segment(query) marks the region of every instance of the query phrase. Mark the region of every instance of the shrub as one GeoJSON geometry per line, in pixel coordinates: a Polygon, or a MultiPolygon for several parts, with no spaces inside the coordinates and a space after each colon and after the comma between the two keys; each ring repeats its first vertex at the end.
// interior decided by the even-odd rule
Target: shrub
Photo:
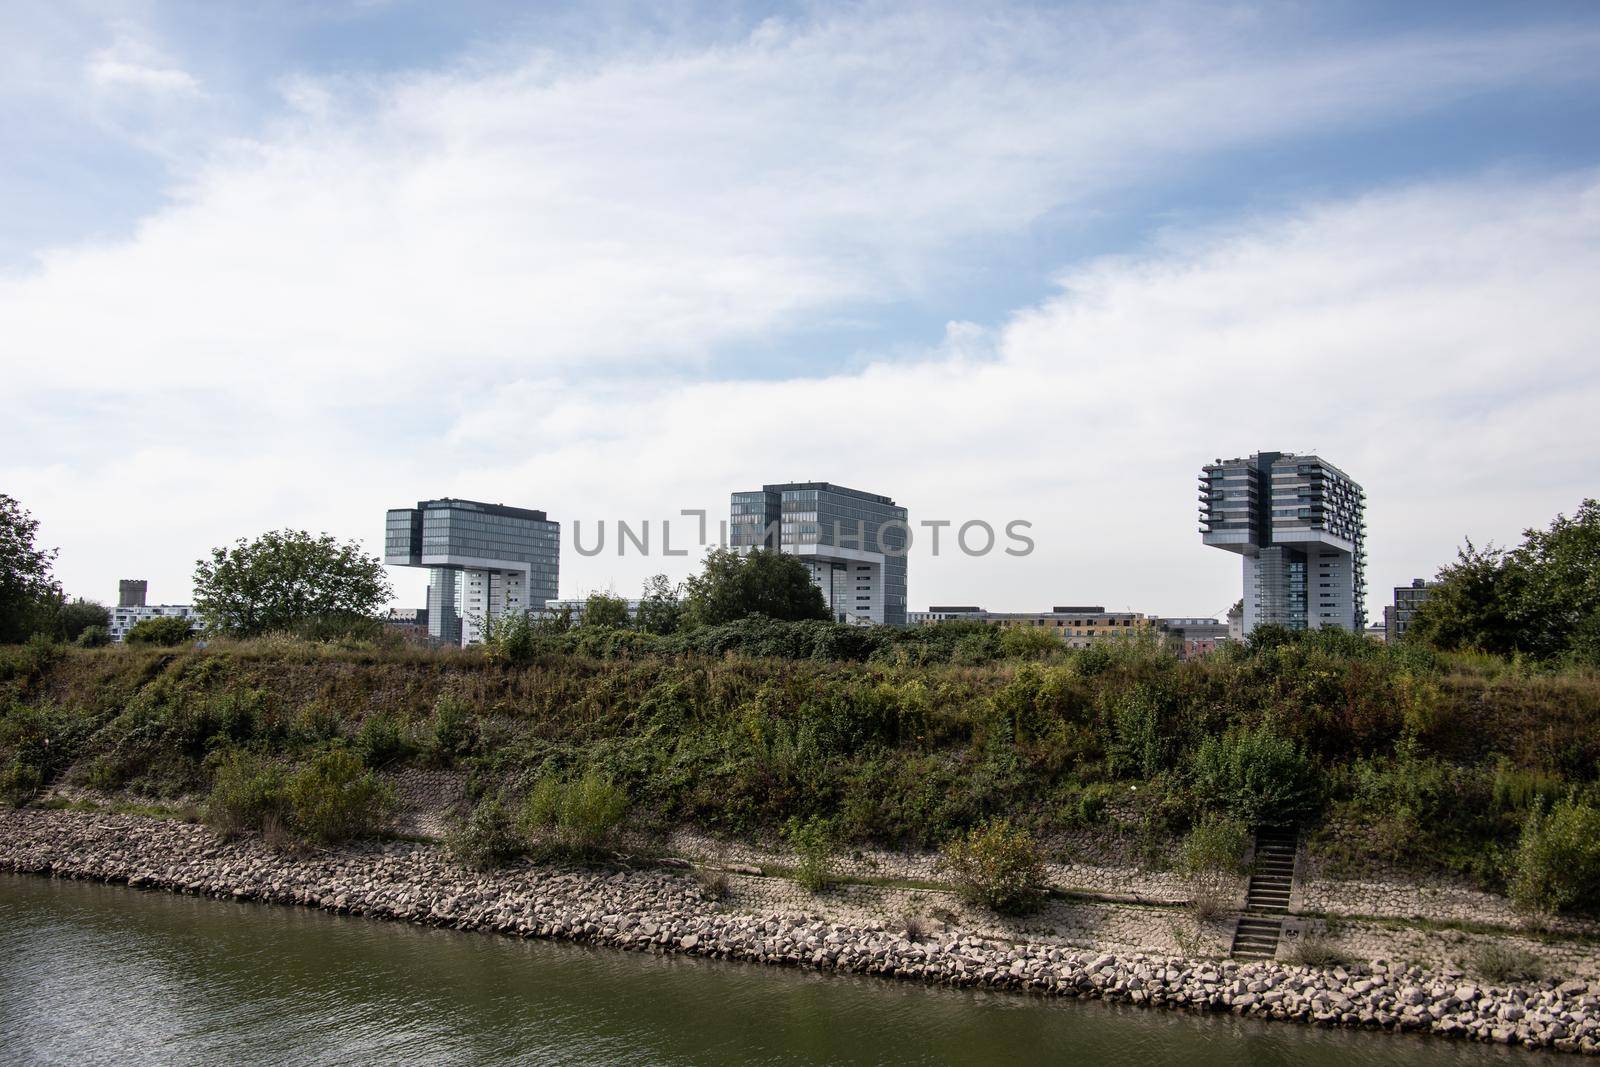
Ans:
{"type": "Polygon", "coordinates": [[[489,658],[513,666],[524,666],[532,662],[538,652],[539,644],[534,622],[524,612],[511,612],[485,620],[482,644],[483,651],[489,658]]]}
{"type": "Polygon", "coordinates": [[[1045,872],[1039,849],[1032,835],[1025,830],[1012,827],[1008,820],[991,820],[946,844],[944,851],[944,863],[954,879],[959,895],[969,903],[980,904],[1003,914],[1023,914],[1035,909],[1043,899],[1045,888],[1045,872]]]}
{"type": "Polygon", "coordinates": [[[1487,982],[1504,985],[1518,982],[1542,980],[1547,972],[1543,958],[1526,949],[1496,941],[1479,944],[1464,962],[1465,967],[1487,982]]]}
{"type": "Polygon", "coordinates": [[[1238,821],[1212,813],[1207,815],[1191,829],[1184,839],[1180,850],[1179,869],[1189,882],[1193,909],[1198,920],[1205,921],[1226,909],[1236,887],[1248,838],[1247,829],[1238,821]]]}
{"type": "Polygon", "coordinates": [[[227,837],[246,830],[262,829],[267,819],[280,819],[287,807],[285,771],[281,764],[272,759],[241,750],[234,750],[226,755],[217,767],[206,807],[206,822],[227,837]]]}
{"type": "Polygon", "coordinates": [[[536,783],[524,806],[523,827],[541,854],[585,858],[595,857],[614,844],[617,831],[628,811],[629,801],[625,790],[592,769],[576,780],[564,780],[549,774],[536,783]]]}
{"type": "Polygon", "coordinates": [[[1000,653],[1006,658],[1033,660],[1055,658],[1065,655],[1066,645],[1053,628],[1015,626],[1004,628],[999,638],[1000,653]]]}
{"type": "Polygon", "coordinates": [[[452,830],[446,840],[448,851],[459,861],[476,869],[485,870],[505,865],[522,853],[525,843],[517,830],[512,812],[499,798],[490,798],[477,805],[466,819],[452,830]]]}
{"type": "Polygon", "coordinates": [[[785,827],[784,835],[795,850],[797,858],[795,878],[804,887],[812,892],[820,892],[832,886],[836,880],[834,865],[835,842],[833,828],[827,820],[816,815],[802,820],[798,817],[791,817],[785,827]]]}
{"type": "Polygon", "coordinates": [[[1287,954],[1288,962],[1302,966],[1327,969],[1349,965],[1351,961],[1347,954],[1336,946],[1326,933],[1306,931],[1300,939],[1291,945],[1287,954]]]}
{"type": "Polygon", "coordinates": [[[479,742],[478,727],[470,706],[464,698],[451,691],[440,692],[434,704],[432,736],[429,740],[429,750],[435,761],[444,766],[452,765],[457,758],[470,755],[476,750],[479,742]]]}
{"type": "Polygon", "coordinates": [[[339,747],[319,755],[289,781],[288,794],[293,828],[315,841],[336,842],[371,833],[381,828],[392,805],[392,790],[364,765],[357,754],[339,747]]]}
{"type": "Polygon", "coordinates": [[[1513,903],[1524,913],[1536,915],[1575,911],[1600,911],[1600,808],[1571,799],[1560,801],[1547,813],[1536,807],[1525,821],[1514,862],[1510,887],[1513,903]]]}
{"type": "Polygon", "coordinates": [[[1235,728],[1220,737],[1207,737],[1195,752],[1193,763],[1194,786],[1197,797],[1211,809],[1228,813],[1250,825],[1292,825],[1316,811],[1321,801],[1318,769],[1313,759],[1295,743],[1264,725],[1254,728],[1235,728]]]}
{"type": "Polygon", "coordinates": [[[409,747],[403,734],[400,723],[394,715],[387,711],[379,711],[366,716],[356,734],[355,745],[357,751],[368,766],[381,767],[400,760],[407,754],[409,747]]]}
{"type": "Polygon", "coordinates": [[[132,645],[144,644],[167,647],[173,647],[187,643],[192,639],[191,619],[177,616],[163,616],[141,620],[129,629],[124,641],[132,645]]]}
{"type": "Polygon", "coordinates": [[[720,901],[725,899],[729,892],[729,882],[725,872],[703,868],[696,868],[695,879],[702,899],[709,901],[720,901]]]}
{"type": "Polygon", "coordinates": [[[0,795],[14,807],[20,807],[32,800],[43,786],[43,774],[37,767],[20,759],[13,759],[0,775],[0,795]]]}
{"type": "Polygon", "coordinates": [[[75,640],[76,646],[84,648],[97,648],[104,647],[110,643],[110,636],[106,627],[102,625],[90,625],[79,632],[75,640]]]}

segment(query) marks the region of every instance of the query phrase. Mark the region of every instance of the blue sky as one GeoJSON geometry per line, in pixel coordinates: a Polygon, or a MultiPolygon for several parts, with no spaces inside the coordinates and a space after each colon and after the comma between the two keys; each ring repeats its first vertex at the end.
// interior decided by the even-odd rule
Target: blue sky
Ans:
{"type": "MultiPolygon", "coordinates": [[[[1070,600],[1172,614],[1213,613],[1238,595],[1234,561],[1197,543],[1192,481],[1200,462],[1259,449],[1318,450],[1367,485],[1374,589],[1433,571],[1465,536],[1504,541],[1596,491],[1599,318],[1590,295],[1600,264],[1600,9],[1593,4],[711,5],[11,4],[0,15],[0,328],[17,406],[0,430],[0,486],[35,510],[70,593],[109,597],[117,577],[146,576],[160,598],[184,599],[193,562],[211,545],[286,524],[378,541],[383,508],[446,493],[542,507],[568,522],[669,517],[765,481],[818,477],[894,495],[917,517],[1033,521],[1040,550],[1026,560],[912,557],[911,599],[1019,609],[1070,600]]],[[[634,589],[646,574],[687,562],[566,555],[562,593],[634,589]]],[[[399,574],[403,602],[420,594],[416,576],[399,574]]]]}

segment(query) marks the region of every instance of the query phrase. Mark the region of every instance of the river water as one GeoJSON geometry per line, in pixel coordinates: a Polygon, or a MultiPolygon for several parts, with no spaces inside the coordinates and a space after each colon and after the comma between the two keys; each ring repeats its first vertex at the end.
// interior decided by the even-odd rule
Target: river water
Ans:
{"type": "Polygon", "coordinates": [[[1003,994],[948,990],[898,982],[467,934],[336,916],[312,910],[237,903],[0,874],[0,1060],[5,1063],[344,1064],[946,1064],[1198,1065],[1273,1064],[1342,1067],[1502,1063],[1544,1067],[1573,1058],[1409,1036],[1359,1033],[1003,994]]]}

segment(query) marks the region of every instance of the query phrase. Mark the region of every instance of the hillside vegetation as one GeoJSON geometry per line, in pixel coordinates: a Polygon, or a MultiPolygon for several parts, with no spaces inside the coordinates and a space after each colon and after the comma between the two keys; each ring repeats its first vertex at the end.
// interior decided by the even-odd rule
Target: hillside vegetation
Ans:
{"type": "Polygon", "coordinates": [[[1180,832],[1211,811],[1252,822],[1293,820],[1339,828],[1328,842],[1355,841],[1349,857],[1453,869],[1503,888],[1530,816],[1556,808],[1589,811],[1600,801],[1600,674],[1576,669],[1542,673],[1496,660],[1388,648],[1338,633],[1298,635],[1263,630],[1248,646],[1181,663],[1154,644],[1130,641],[1075,652],[970,626],[924,632],[851,631],[824,623],[751,620],[666,639],[629,631],[572,631],[495,654],[271,638],[190,648],[72,648],[40,643],[0,650],[0,784],[11,801],[25,803],[54,780],[156,796],[204,794],[221,768],[246,757],[303,769],[331,750],[345,750],[377,771],[421,764],[465,770],[475,796],[519,802],[546,780],[591,776],[617,785],[638,824],[688,823],[738,833],[775,830],[794,819],[823,819],[837,841],[936,847],[995,817],[1044,838],[1103,819],[1108,804],[1135,805],[1150,835],[1180,832]]]}

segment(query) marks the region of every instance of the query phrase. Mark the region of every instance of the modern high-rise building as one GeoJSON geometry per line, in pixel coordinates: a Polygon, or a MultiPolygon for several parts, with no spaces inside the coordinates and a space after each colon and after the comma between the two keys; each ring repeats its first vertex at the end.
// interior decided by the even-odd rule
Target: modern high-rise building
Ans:
{"type": "Polygon", "coordinates": [[[415,508],[389,510],[386,523],[385,562],[391,565],[429,568],[430,576],[426,610],[429,637],[464,646],[482,640],[485,621],[515,612],[540,611],[558,592],[560,526],[541,511],[449,498],[418,502],[415,508]]]}
{"type": "Polygon", "coordinates": [[[1316,456],[1262,451],[1245,459],[1220,460],[1204,466],[1200,479],[1200,530],[1205,544],[1238,553],[1243,557],[1243,634],[1262,624],[1277,624],[1296,629],[1338,627],[1359,633],[1365,626],[1364,490],[1340,469],[1316,456]]]}
{"type": "Polygon", "coordinates": [[[906,510],[888,497],[820,482],[766,484],[761,490],[731,493],[730,546],[737,551],[771,548],[797,555],[806,566],[838,622],[905,626],[907,619],[907,553],[911,539],[906,510]]]}

